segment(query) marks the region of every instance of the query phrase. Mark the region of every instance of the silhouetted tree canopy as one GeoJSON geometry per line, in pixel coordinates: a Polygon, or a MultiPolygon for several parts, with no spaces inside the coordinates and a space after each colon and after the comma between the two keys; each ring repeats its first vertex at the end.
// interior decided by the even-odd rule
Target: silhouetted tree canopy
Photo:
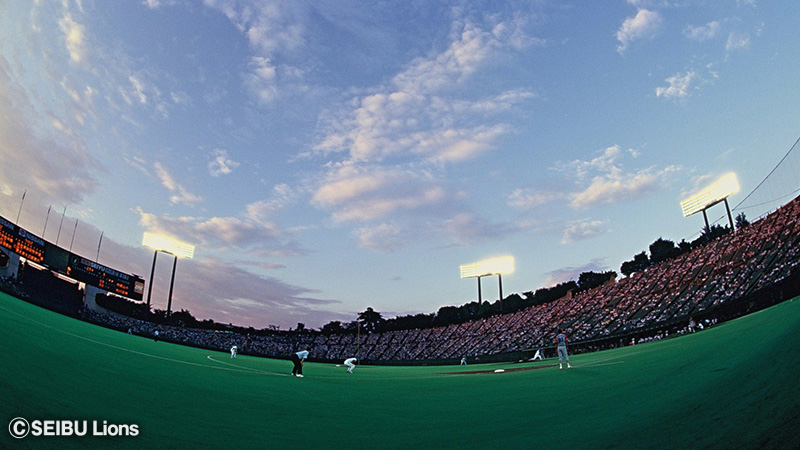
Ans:
{"type": "Polygon", "coordinates": [[[634,256],[633,260],[623,262],[621,266],[620,271],[624,276],[630,276],[632,273],[645,270],[646,268],[650,266],[650,261],[648,257],[644,251],[634,256]]]}
{"type": "Polygon", "coordinates": [[[736,216],[735,221],[735,225],[737,230],[747,226],[751,223],[748,221],[744,212],[741,212],[736,216]]]}
{"type": "Polygon", "coordinates": [[[650,254],[650,260],[651,264],[657,264],[663,261],[674,258],[680,254],[680,250],[673,241],[672,241],[659,238],[649,246],[650,254]]]}
{"type": "Polygon", "coordinates": [[[616,276],[616,272],[612,271],[607,271],[602,273],[592,272],[581,272],[577,283],[578,287],[577,291],[585,291],[602,285],[611,279],[611,278],[616,276]]]}

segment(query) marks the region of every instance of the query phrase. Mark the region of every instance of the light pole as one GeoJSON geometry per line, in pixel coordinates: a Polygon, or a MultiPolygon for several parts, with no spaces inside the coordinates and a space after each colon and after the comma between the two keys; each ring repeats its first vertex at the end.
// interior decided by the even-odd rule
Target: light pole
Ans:
{"type": "Polygon", "coordinates": [[[190,259],[193,257],[195,246],[190,244],[185,243],[169,237],[146,232],[143,238],[143,245],[154,250],[154,256],[151,270],[150,283],[148,288],[147,305],[147,313],[150,314],[151,296],[157,257],[159,251],[173,255],[174,258],[169,291],[166,318],[170,319],[172,299],[177,262],[179,257],[190,259]]]}
{"type": "Polygon", "coordinates": [[[479,307],[482,302],[481,283],[481,278],[485,276],[498,275],[499,296],[501,312],[502,312],[502,301],[503,297],[502,282],[502,274],[508,274],[514,272],[515,261],[513,256],[502,256],[488,259],[468,264],[460,265],[461,278],[477,278],[478,284],[478,301],[479,307]]]}
{"type": "Polygon", "coordinates": [[[729,205],[727,199],[729,196],[739,192],[740,186],[736,174],[732,172],[721,177],[714,182],[697,193],[681,201],[681,209],[685,218],[698,212],[702,212],[705,224],[706,233],[710,233],[710,227],[706,211],[709,208],[721,202],[724,203],[732,232],[736,231],[729,205]]]}

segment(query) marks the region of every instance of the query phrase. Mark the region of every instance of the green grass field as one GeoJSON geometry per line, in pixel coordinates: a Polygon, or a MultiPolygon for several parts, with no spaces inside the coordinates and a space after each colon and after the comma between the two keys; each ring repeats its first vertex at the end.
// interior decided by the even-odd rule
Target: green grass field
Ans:
{"type": "Polygon", "coordinates": [[[511,448],[617,449],[696,448],[800,448],[800,301],[793,301],[696,334],[610,351],[572,357],[573,369],[558,370],[552,358],[543,362],[435,367],[358,367],[352,375],[334,364],[306,363],[303,379],[290,377],[291,362],[243,356],[231,361],[229,354],[180,346],[116,332],[64,317],[0,293],[0,423],[0,447],[10,449],[71,448],[158,449],[272,449],[294,447],[313,449],[360,447],[367,448],[511,448]],[[31,436],[14,440],[7,425],[17,416],[31,421],[67,419],[138,425],[138,436],[31,436]],[[457,374],[453,372],[505,369],[504,373],[457,374]]]}

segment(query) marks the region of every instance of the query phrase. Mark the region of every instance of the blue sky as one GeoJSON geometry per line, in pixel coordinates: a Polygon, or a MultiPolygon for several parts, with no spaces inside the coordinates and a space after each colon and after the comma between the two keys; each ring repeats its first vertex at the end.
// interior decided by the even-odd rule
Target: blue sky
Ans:
{"type": "MultiPolygon", "coordinates": [[[[517,2],[189,1],[152,0],[143,2],[0,1],[0,214],[14,220],[22,203],[20,225],[93,259],[102,233],[99,263],[148,277],[153,253],[140,245],[144,231],[163,233],[198,246],[193,260],[179,261],[173,304],[204,318],[244,325],[292,327],[301,322],[314,329],[332,320],[351,320],[368,306],[390,317],[475,301],[476,282],[459,278],[459,265],[498,255],[514,255],[517,270],[503,279],[504,294],[529,291],[577,278],[580,272],[615,270],[658,238],[694,240],[703,224],[701,216],[682,217],[678,202],[726,172],[737,172],[743,191],[730,199],[734,205],[771,170],[799,136],[800,55],[794,18],[800,17],[800,3],[783,1],[779,8],[764,1],[521,1],[517,2]]],[[[161,257],[154,285],[153,306],[165,309],[171,261],[161,257]]],[[[496,281],[483,281],[485,300],[497,298],[496,281]]],[[[775,206],[770,204],[743,210],[752,220],[775,206]]],[[[711,210],[714,220],[725,210],[711,210]]]]}

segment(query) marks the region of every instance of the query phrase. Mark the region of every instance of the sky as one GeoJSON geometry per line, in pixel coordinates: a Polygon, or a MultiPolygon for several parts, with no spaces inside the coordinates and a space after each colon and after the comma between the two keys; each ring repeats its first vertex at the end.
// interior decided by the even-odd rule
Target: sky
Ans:
{"type": "MultiPolygon", "coordinates": [[[[148,278],[154,253],[141,245],[144,231],[164,234],[196,246],[194,258],[178,261],[172,309],[188,309],[198,318],[255,327],[318,328],[333,320],[350,321],[369,306],[386,318],[432,311],[477,300],[477,281],[460,278],[459,265],[502,255],[514,255],[516,270],[503,276],[503,295],[533,291],[577,278],[581,272],[615,270],[658,238],[695,240],[704,223],[701,215],[682,217],[679,202],[727,172],[736,172],[743,190],[729,198],[733,207],[765,177],[800,137],[800,42],[795,18],[800,17],[800,3],[756,0],[456,1],[386,1],[152,0],[136,2],[0,0],[0,215],[62,247],[116,269],[148,278]]],[[[151,305],[165,310],[173,260],[167,254],[158,258],[151,305]]],[[[499,287],[494,278],[482,279],[483,300],[495,301],[499,287]]],[[[775,205],[736,209],[754,220],[775,205]]],[[[776,199],[796,188],[790,180],[769,193],[776,199]]],[[[725,214],[724,207],[709,210],[712,221],[725,214]]]]}

